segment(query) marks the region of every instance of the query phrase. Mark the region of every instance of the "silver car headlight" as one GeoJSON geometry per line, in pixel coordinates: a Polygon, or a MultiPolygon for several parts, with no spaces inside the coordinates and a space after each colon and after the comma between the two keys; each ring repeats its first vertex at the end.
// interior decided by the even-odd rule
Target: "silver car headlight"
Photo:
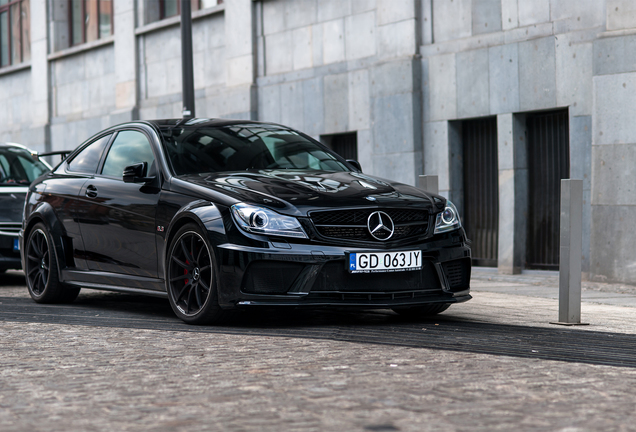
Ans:
{"type": "Polygon", "coordinates": [[[234,220],[238,227],[245,231],[250,233],[277,236],[300,238],[308,238],[297,219],[294,217],[282,215],[268,209],[243,203],[239,203],[231,206],[231,210],[234,220]]]}
{"type": "Polygon", "coordinates": [[[435,227],[434,234],[438,234],[455,230],[461,227],[461,223],[457,209],[451,201],[447,200],[446,206],[443,212],[442,212],[437,215],[435,227]]]}

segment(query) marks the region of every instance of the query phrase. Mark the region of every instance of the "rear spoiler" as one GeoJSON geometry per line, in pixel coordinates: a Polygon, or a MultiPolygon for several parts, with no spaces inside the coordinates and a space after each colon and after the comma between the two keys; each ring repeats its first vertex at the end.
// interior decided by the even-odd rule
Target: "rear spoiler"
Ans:
{"type": "Polygon", "coordinates": [[[55,151],[51,152],[39,153],[37,155],[38,159],[40,157],[51,156],[60,155],[60,157],[62,161],[66,159],[67,155],[71,153],[74,150],[65,150],[63,151],[55,151]]]}

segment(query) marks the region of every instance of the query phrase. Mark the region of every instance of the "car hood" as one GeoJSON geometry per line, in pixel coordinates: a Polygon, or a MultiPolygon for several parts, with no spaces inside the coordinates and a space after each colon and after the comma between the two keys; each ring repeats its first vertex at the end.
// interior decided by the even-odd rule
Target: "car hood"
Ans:
{"type": "Polygon", "coordinates": [[[232,198],[237,202],[246,202],[264,206],[283,213],[302,217],[312,210],[351,207],[409,207],[426,209],[430,211],[436,211],[443,209],[444,198],[401,183],[393,182],[364,174],[352,172],[335,172],[292,170],[261,170],[249,171],[178,176],[179,180],[208,189],[232,198]]]}
{"type": "Polygon", "coordinates": [[[0,186],[0,223],[5,223],[9,222],[16,223],[22,223],[22,218],[26,193],[28,192],[28,186],[0,186]]]}

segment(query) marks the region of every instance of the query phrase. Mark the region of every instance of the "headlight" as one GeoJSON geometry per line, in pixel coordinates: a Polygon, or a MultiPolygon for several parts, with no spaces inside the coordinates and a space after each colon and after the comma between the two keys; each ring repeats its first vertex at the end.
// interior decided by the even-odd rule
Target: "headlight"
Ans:
{"type": "Polygon", "coordinates": [[[275,236],[279,236],[299,238],[307,238],[307,236],[296,218],[279,214],[266,208],[240,203],[231,206],[231,211],[237,225],[243,230],[251,233],[275,236]]]}
{"type": "Polygon", "coordinates": [[[443,212],[442,212],[437,215],[435,227],[434,234],[442,233],[450,231],[457,229],[461,227],[461,223],[458,212],[456,208],[449,199],[447,201],[446,206],[443,212]]]}

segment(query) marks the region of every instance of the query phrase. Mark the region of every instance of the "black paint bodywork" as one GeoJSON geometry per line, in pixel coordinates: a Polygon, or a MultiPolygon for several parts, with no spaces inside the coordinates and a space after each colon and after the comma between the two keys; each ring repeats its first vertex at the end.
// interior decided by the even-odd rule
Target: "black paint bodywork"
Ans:
{"type": "Polygon", "coordinates": [[[164,153],[162,139],[173,128],[208,128],[259,123],[242,121],[196,119],[186,123],[182,120],[139,121],[116,126],[95,135],[77,150],[99,137],[125,130],[140,130],[150,140],[156,160],[156,179],[149,184],[131,183],[94,174],[70,173],[66,160],[32,184],[27,195],[21,242],[37,222],[43,222],[51,234],[62,281],[69,285],[166,297],[165,274],[167,250],[173,235],[186,223],[195,223],[207,234],[216,262],[216,277],[219,305],[224,308],[255,306],[320,306],[397,307],[439,302],[451,303],[469,300],[470,250],[463,229],[433,235],[436,215],[444,209],[445,199],[410,186],[365,175],[351,164],[349,172],[316,171],[304,177],[286,170],[256,170],[175,176],[164,153]],[[320,235],[311,221],[312,211],[359,209],[418,209],[428,211],[429,229],[418,236],[396,241],[357,241],[326,238],[320,235]],[[309,239],[271,237],[247,233],[236,226],[230,211],[232,205],[241,202],[259,206],[298,218],[309,239]],[[422,271],[374,274],[348,274],[345,260],[348,252],[421,250],[424,258],[422,271]],[[456,279],[458,268],[462,276],[456,279]]]}

